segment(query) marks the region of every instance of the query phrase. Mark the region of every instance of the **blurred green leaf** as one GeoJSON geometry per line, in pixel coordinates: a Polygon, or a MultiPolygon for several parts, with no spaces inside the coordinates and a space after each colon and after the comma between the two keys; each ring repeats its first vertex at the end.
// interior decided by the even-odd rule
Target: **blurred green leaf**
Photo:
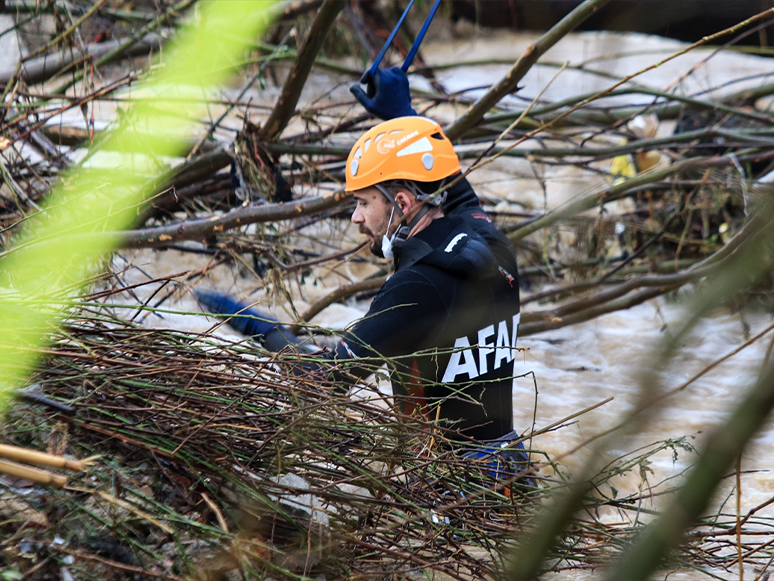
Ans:
{"type": "Polygon", "coordinates": [[[14,246],[0,257],[0,402],[5,401],[10,391],[20,385],[35,363],[48,335],[55,329],[62,310],[45,307],[48,299],[78,289],[104,256],[112,251],[118,241],[114,235],[92,237],[85,244],[83,234],[117,232],[130,226],[144,200],[152,193],[152,178],[158,174],[159,163],[148,152],[170,157],[179,156],[183,151],[187,134],[194,126],[195,119],[204,113],[203,100],[235,70],[245,51],[274,17],[275,1],[201,2],[179,34],[165,49],[163,60],[156,65],[147,83],[132,92],[141,96],[119,119],[113,131],[97,148],[119,152],[116,156],[100,157],[91,151],[83,165],[64,176],[40,213],[30,218],[14,246]],[[180,97],[180,101],[155,98],[171,94],[180,97]]]}

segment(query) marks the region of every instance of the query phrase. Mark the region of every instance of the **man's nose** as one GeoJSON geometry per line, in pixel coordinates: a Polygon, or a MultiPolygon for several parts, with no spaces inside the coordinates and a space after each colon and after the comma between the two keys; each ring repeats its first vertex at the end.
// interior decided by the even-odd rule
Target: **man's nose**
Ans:
{"type": "Polygon", "coordinates": [[[364,217],[358,208],[356,208],[353,212],[353,213],[351,217],[351,222],[354,224],[359,224],[364,222],[364,217]]]}

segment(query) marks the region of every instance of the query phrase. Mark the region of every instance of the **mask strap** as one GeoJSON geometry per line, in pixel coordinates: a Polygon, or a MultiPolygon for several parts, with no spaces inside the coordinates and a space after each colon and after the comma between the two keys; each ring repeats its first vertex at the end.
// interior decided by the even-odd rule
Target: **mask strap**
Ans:
{"type": "Polygon", "coordinates": [[[390,217],[388,221],[388,224],[385,231],[385,235],[389,236],[389,229],[391,225],[392,221],[394,215],[395,207],[393,206],[390,217]]]}
{"type": "Polygon", "coordinates": [[[382,185],[376,183],[375,187],[390,201],[393,206],[384,239],[390,242],[389,246],[392,250],[392,252],[399,255],[401,248],[408,238],[413,228],[431,208],[429,204],[424,204],[410,221],[405,222],[398,227],[391,237],[388,234],[394,213],[396,210],[400,219],[404,218],[404,214],[395,200],[394,196],[382,185]]]}
{"type": "Polygon", "coordinates": [[[404,214],[397,203],[394,197],[385,187],[380,184],[376,184],[374,187],[384,195],[393,206],[393,210],[397,210],[399,218],[403,218],[404,214]]]}

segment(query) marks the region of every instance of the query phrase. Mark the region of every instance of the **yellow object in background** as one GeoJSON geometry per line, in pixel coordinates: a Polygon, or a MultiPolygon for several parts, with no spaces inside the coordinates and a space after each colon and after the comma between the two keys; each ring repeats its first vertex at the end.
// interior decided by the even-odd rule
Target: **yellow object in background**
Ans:
{"type": "MultiPolygon", "coordinates": [[[[610,172],[615,178],[614,183],[619,183],[623,179],[632,177],[641,172],[647,171],[653,168],[661,161],[662,157],[658,151],[648,151],[632,154],[627,154],[615,157],[612,162],[610,172]]],[[[627,126],[636,136],[645,141],[656,136],[658,127],[658,118],[654,115],[636,116],[627,126]]],[[[630,141],[623,139],[619,145],[624,145],[630,141]]]]}
{"type": "MultiPolygon", "coordinates": [[[[635,176],[637,172],[635,164],[630,154],[626,154],[618,156],[613,159],[610,171],[612,175],[617,176],[614,183],[619,183],[624,178],[629,178],[635,176]]],[[[626,144],[627,140],[624,139],[621,144],[626,144]]]]}

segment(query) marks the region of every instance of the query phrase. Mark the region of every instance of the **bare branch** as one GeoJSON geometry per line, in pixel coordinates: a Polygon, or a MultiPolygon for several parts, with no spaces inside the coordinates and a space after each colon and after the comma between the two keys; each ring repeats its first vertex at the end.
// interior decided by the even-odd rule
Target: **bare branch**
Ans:
{"type": "MultiPolygon", "coordinates": [[[[377,289],[381,287],[386,281],[388,277],[384,276],[366,280],[341,287],[309,307],[299,318],[299,323],[308,322],[323,310],[332,304],[346,299],[360,292],[377,289]]],[[[298,333],[302,330],[301,325],[297,324],[291,328],[291,332],[298,333]]]]}
{"type": "Polygon", "coordinates": [[[127,248],[156,247],[183,240],[203,240],[223,231],[259,222],[271,222],[296,218],[321,212],[332,208],[349,199],[350,193],[341,190],[321,197],[310,197],[288,203],[243,206],[230,211],[223,215],[197,219],[174,224],[120,233],[120,247],[127,248]]]}
{"type": "MultiPolygon", "coordinates": [[[[87,46],[86,54],[80,55],[69,53],[55,52],[30,60],[21,67],[19,78],[28,84],[40,83],[49,79],[58,73],[76,62],[98,59],[110,53],[121,51],[124,57],[131,57],[144,55],[161,47],[162,37],[155,33],[148,33],[140,39],[134,39],[112,40],[87,46]]],[[[0,85],[6,85],[14,77],[11,70],[0,72],[0,85]]]]}
{"type": "Polygon", "coordinates": [[[289,73],[275,107],[270,116],[261,129],[261,136],[266,139],[272,139],[276,137],[283,131],[293,114],[302,90],[317,55],[334,20],[346,3],[342,0],[325,0],[318,13],[316,18],[303,43],[293,68],[289,73]]]}

